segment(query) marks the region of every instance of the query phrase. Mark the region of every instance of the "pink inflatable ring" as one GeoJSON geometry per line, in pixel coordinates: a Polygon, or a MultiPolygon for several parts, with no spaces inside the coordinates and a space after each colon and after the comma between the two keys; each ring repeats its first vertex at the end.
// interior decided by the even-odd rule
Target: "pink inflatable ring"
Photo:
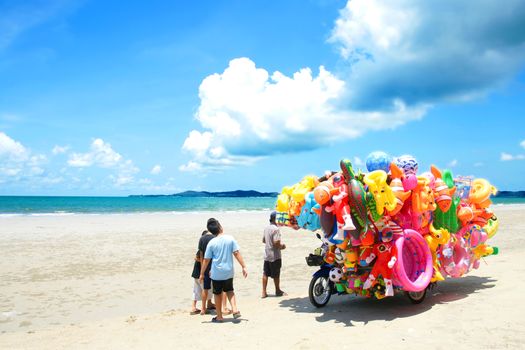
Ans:
{"type": "Polygon", "coordinates": [[[453,234],[451,238],[450,242],[441,248],[441,257],[440,259],[443,271],[449,276],[453,278],[459,278],[469,271],[471,262],[469,252],[467,248],[466,241],[458,234],[453,234]]]}
{"type": "Polygon", "coordinates": [[[394,285],[401,286],[403,290],[410,292],[417,292],[422,291],[429,285],[433,272],[433,265],[431,252],[425,240],[420,233],[411,229],[404,229],[404,235],[398,238],[395,243],[397,251],[397,261],[393,268],[393,275],[394,285]]]}

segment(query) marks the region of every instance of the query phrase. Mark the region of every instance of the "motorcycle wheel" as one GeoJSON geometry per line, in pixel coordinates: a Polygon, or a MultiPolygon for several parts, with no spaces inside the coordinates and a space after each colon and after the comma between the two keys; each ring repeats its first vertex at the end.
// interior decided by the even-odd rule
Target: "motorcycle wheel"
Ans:
{"type": "Polygon", "coordinates": [[[319,308],[325,306],[329,301],[331,297],[333,288],[333,282],[331,282],[327,276],[318,276],[311,279],[309,287],[309,297],[310,301],[315,307],[319,308]]]}
{"type": "Polygon", "coordinates": [[[417,292],[405,292],[405,294],[413,304],[420,304],[425,299],[427,290],[426,287],[423,291],[417,292]]]}

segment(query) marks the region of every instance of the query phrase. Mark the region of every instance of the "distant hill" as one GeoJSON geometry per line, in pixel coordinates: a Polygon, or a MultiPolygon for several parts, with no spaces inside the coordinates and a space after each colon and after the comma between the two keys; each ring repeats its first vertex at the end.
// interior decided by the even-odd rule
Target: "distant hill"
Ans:
{"type": "Polygon", "coordinates": [[[210,197],[214,198],[221,197],[232,197],[236,198],[243,197],[275,197],[279,194],[276,192],[260,192],[252,190],[238,190],[234,191],[217,192],[199,191],[186,191],[178,193],[167,195],[131,195],[128,197],[164,197],[168,196],[175,197],[210,197]]]}
{"type": "Polygon", "coordinates": [[[525,191],[500,191],[493,197],[504,198],[525,198],[525,191]]]}

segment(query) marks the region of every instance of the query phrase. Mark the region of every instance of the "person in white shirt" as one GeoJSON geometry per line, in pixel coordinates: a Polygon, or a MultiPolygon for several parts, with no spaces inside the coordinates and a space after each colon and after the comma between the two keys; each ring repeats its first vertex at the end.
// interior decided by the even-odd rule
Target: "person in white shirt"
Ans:
{"type": "Polygon", "coordinates": [[[275,288],[275,296],[282,296],[287,294],[280,289],[280,272],[282,264],[281,251],[287,247],[281,243],[281,234],[279,229],[276,224],[276,213],[274,210],[270,215],[270,224],[264,230],[263,240],[262,241],[265,245],[262,284],[262,298],[267,298],[267,292],[268,276],[274,280],[275,288]]]}

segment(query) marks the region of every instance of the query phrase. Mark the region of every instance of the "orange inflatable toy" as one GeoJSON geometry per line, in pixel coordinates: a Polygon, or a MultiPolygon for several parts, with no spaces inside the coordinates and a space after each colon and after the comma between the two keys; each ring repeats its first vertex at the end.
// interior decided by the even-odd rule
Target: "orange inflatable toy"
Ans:
{"type": "Polygon", "coordinates": [[[431,167],[431,173],[434,175],[435,179],[434,195],[436,203],[444,214],[446,212],[450,209],[452,202],[452,197],[456,191],[456,187],[449,188],[443,180],[441,172],[438,168],[433,165],[431,167]]]}
{"type": "Polygon", "coordinates": [[[404,176],[403,172],[395,163],[391,163],[390,166],[391,177],[392,179],[390,184],[390,188],[391,188],[396,199],[396,207],[392,210],[387,210],[388,215],[395,216],[402,208],[405,202],[410,196],[410,191],[405,191],[403,185],[402,180],[404,176]]]}

